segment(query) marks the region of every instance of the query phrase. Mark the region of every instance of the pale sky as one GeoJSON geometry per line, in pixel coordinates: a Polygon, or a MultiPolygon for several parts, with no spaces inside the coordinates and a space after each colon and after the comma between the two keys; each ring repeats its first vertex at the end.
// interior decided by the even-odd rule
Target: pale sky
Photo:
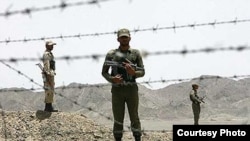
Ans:
{"type": "MultiPolygon", "coordinates": [[[[238,20],[250,20],[249,0],[107,0],[92,5],[88,4],[77,6],[66,7],[65,9],[56,9],[33,12],[29,15],[19,13],[11,15],[8,17],[0,16],[0,23],[1,30],[0,37],[0,41],[11,40],[29,39],[47,37],[52,37],[84,34],[107,33],[116,31],[120,28],[127,28],[131,30],[139,29],[149,29],[155,27],[167,27],[196,24],[238,20]]],[[[191,28],[165,29],[153,31],[139,31],[132,34],[130,47],[149,52],[180,51],[184,49],[190,50],[194,49],[227,47],[249,46],[250,22],[244,22],[233,24],[220,24],[213,26],[209,25],[191,28]]],[[[210,53],[201,53],[181,55],[179,54],[173,54],[153,55],[143,58],[146,73],[144,77],[138,79],[136,82],[193,78],[203,75],[218,75],[222,76],[245,75],[249,75],[250,69],[249,49],[241,52],[235,51],[221,51],[210,53]]],[[[91,84],[108,83],[101,75],[101,70],[104,59],[102,56],[98,61],[90,58],[74,60],[56,60],[56,86],[68,85],[73,82],[84,84],[91,84]]],[[[96,36],[88,36],[77,38],[52,39],[58,44],[54,48],[53,52],[55,57],[68,56],[84,56],[97,54],[104,55],[110,50],[118,47],[115,33],[96,36]]],[[[40,40],[39,41],[0,43],[0,59],[21,58],[35,58],[41,57],[45,49],[44,41],[40,40]]],[[[35,84],[30,82],[28,79],[1,63],[0,64],[0,88],[22,87],[25,88],[40,88],[35,84]]],[[[57,0],[1,0],[0,5],[0,15],[8,10],[9,11],[23,10],[29,8],[40,8],[55,5],[59,5],[61,1],[57,0]]],[[[40,70],[35,64],[40,61],[19,61],[16,63],[4,62],[33,79],[42,85],[42,79],[40,70]]],[[[167,83],[151,83],[149,88],[156,89],[164,87],[168,85],[167,83]]],[[[65,3],[75,3],[81,0],[66,0],[65,3]]],[[[90,0],[83,0],[87,2],[90,0]]]]}

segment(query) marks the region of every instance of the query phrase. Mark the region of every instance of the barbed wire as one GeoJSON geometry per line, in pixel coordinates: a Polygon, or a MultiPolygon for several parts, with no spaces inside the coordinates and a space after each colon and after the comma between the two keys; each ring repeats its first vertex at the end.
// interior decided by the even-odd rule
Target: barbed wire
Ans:
{"type": "MultiPolygon", "coordinates": [[[[109,1],[111,0],[94,0],[86,2],[67,3],[63,1],[58,5],[49,6],[45,7],[37,8],[26,8],[22,10],[11,11],[7,10],[3,13],[0,13],[0,16],[7,17],[18,14],[31,15],[31,13],[36,12],[49,10],[56,9],[60,9],[62,10],[68,7],[73,6],[77,6],[89,4],[97,4],[100,2],[109,1]]],[[[250,49],[250,47],[246,46],[240,46],[236,47],[220,48],[213,49],[215,48],[209,48],[194,50],[186,50],[188,49],[173,51],[168,51],[148,52],[146,51],[141,54],[145,57],[152,55],[160,55],[175,54],[184,55],[190,53],[209,53],[219,51],[241,51],[250,49]]],[[[244,22],[250,22],[250,19],[242,20],[237,20],[237,17],[235,20],[229,21],[216,22],[216,19],[214,22],[208,23],[193,24],[176,26],[175,24],[169,27],[158,27],[158,26],[150,28],[140,29],[138,28],[130,31],[135,33],[140,32],[147,31],[151,31],[156,32],[154,31],[160,30],[173,29],[175,33],[177,28],[193,28],[201,26],[213,26],[221,24],[228,24],[232,23],[234,24],[244,22]]],[[[112,34],[118,33],[115,31],[113,32],[96,33],[88,34],[69,35],[65,35],[50,37],[35,38],[25,39],[27,38],[22,39],[12,40],[9,38],[3,41],[0,41],[0,43],[5,43],[7,44],[13,42],[20,42],[39,41],[43,41],[47,39],[54,39],[75,38],[79,38],[85,36],[96,36],[112,34]]],[[[205,79],[233,78],[250,77],[250,75],[235,75],[227,77],[215,76],[204,76],[196,78],[182,79],[163,80],[147,81],[140,82],[137,84],[145,84],[150,85],[150,83],[164,83],[177,81],[180,82],[191,80],[197,80],[201,81],[205,79]]],[[[43,87],[42,85],[34,81],[34,80],[18,70],[5,63],[6,62],[32,61],[38,61],[42,58],[11,58],[9,59],[0,59],[0,62],[11,69],[15,71],[20,75],[24,76],[26,78],[32,83],[36,84],[38,86],[43,87]]],[[[87,56],[64,56],[55,58],[58,60],[75,60],[80,59],[91,58],[95,60],[101,57],[103,57],[106,55],[98,55],[95,54],[87,56]]],[[[75,104],[81,106],[81,107],[97,113],[102,116],[108,119],[108,120],[112,120],[112,118],[94,110],[90,107],[86,107],[80,104],[75,101],[68,98],[59,93],[59,97],[60,96],[69,100],[75,104]]],[[[77,88],[81,89],[87,87],[97,87],[110,86],[110,84],[104,84],[90,85],[88,84],[84,85],[80,85],[76,87],[68,87],[64,86],[60,88],[63,89],[61,90],[71,88],[77,88]]],[[[1,113],[3,120],[5,136],[5,140],[7,139],[6,126],[6,122],[4,118],[6,116],[2,108],[1,113]]],[[[160,132],[164,133],[168,132],[172,132],[172,130],[142,130],[142,133],[147,132],[160,132]]],[[[80,132],[83,133],[90,134],[95,132],[90,131],[88,132],[80,132]]],[[[29,90],[35,90],[33,87],[29,90]]],[[[128,130],[123,131],[128,133],[128,130]]],[[[2,89],[0,89],[0,92],[2,92],[2,89]]],[[[103,133],[103,131],[97,131],[103,133]]],[[[2,107],[0,103],[0,108],[2,107]]],[[[24,120],[23,122],[27,124],[24,120]]],[[[75,134],[76,132],[71,133],[75,134]]],[[[118,123],[121,124],[123,123],[118,123]]],[[[129,130],[129,126],[128,127],[129,130]]]]}
{"type": "MultiPolygon", "coordinates": [[[[159,27],[158,25],[150,28],[142,28],[144,29],[136,28],[135,28],[129,31],[132,33],[136,33],[139,32],[150,31],[154,32],[154,33],[159,30],[173,30],[176,34],[176,29],[185,28],[191,28],[195,29],[197,27],[207,26],[211,26],[215,27],[215,25],[233,24],[242,23],[250,22],[250,19],[237,19],[237,16],[234,20],[222,21],[218,21],[216,20],[212,22],[201,23],[187,24],[183,25],[179,25],[165,26],[159,27]]],[[[108,32],[94,33],[85,34],[81,33],[72,35],[64,35],[47,37],[31,38],[18,39],[14,39],[8,38],[4,40],[0,40],[0,44],[3,43],[9,44],[10,43],[18,42],[22,42],[26,43],[32,41],[41,41],[58,39],[75,38],[81,39],[81,37],[98,36],[106,35],[117,34],[117,31],[112,31],[108,32]]]]}
{"type": "MultiPolygon", "coordinates": [[[[150,86],[150,84],[157,83],[164,83],[181,82],[185,82],[193,80],[201,81],[211,79],[216,79],[214,80],[222,79],[226,79],[224,78],[231,79],[235,79],[250,78],[250,75],[242,75],[224,76],[218,76],[214,75],[216,76],[203,76],[190,78],[186,78],[168,79],[152,80],[137,82],[131,82],[123,83],[123,85],[131,85],[135,84],[144,85],[144,84],[150,86]]],[[[58,90],[75,89],[82,89],[91,87],[98,88],[109,87],[115,84],[107,83],[100,83],[98,84],[79,84],[76,86],[59,86],[54,90],[58,90]]],[[[4,89],[0,89],[0,92],[11,92],[9,91],[18,92],[28,91],[45,90],[42,88],[35,88],[25,89],[15,88],[17,89],[9,88],[2,88],[4,89]]]]}
{"type": "MultiPolygon", "coordinates": [[[[9,68],[16,72],[20,75],[23,76],[31,82],[37,85],[38,86],[42,87],[44,86],[34,81],[35,80],[25,74],[19,70],[16,69],[3,61],[0,60],[0,62],[9,68]]],[[[31,89],[34,90],[34,89],[35,88],[31,89]]]]}
{"type": "MultiPolygon", "coordinates": [[[[180,50],[174,50],[170,51],[170,50],[163,51],[159,51],[151,52],[143,50],[141,53],[142,57],[146,58],[150,56],[167,55],[175,54],[180,55],[192,54],[197,53],[210,53],[226,51],[245,51],[250,49],[250,46],[246,46],[241,45],[243,46],[237,46],[219,47],[215,48],[209,47],[198,49],[191,49],[189,50],[185,48],[186,49],[180,50]]],[[[93,54],[91,55],[72,56],[67,56],[55,57],[55,60],[63,60],[67,61],[72,60],[89,59],[98,60],[101,58],[106,56],[106,54],[93,54]]],[[[20,58],[16,58],[12,57],[8,59],[0,59],[1,62],[8,62],[15,63],[23,61],[42,61],[42,57],[34,58],[24,58],[26,57],[20,58]]]]}
{"type": "MultiPolygon", "coordinates": [[[[137,84],[145,84],[150,85],[150,83],[157,83],[159,82],[164,83],[172,81],[185,82],[183,81],[194,80],[198,80],[200,81],[206,79],[219,79],[224,77],[218,76],[201,76],[201,77],[189,79],[179,79],[165,80],[149,81],[144,81],[137,84]]],[[[106,116],[106,115],[95,110],[93,108],[84,106],[80,104],[76,101],[66,97],[60,93],[56,92],[57,95],[72,102],[72,103],[77,105],[80,106],[80,107],[99,114],[101,116],[106,118],[107,119],[112,121],[112,119],[112,117],[110,116],[106,116]]],[[[24,76],[25,78],[30,80],[30,82],[35,84],[41,87],[43,87],[42,85],[36,82],[31,78],[26,75],[20,71],[1,61],[4,65],[15,71],[20,75],[24,76]]],[[[63,86],[61,90],[67,89],[70,88],[78,88],[80,89],[87,86],[89,87],[90,85],[79,85],[77,86],[71,87],[67,87],[63,86]]],[[[250,77],[249,75],[235,76],[237,75],[228,77],[226,78],[235,78],[246,77],[250,77]]],[[[92,86],[97,87],[101,87],[109,85],[110,87],[110,83],[106,83],[106,84],[91,85],[92,86]]],[[[129,85],[134,84],[136,83],[126,83],[123,85],[129,85]]],[[[114,122],[118,123],[119,124],[123,124],[117,121],[113,121],[114,122]]],[[[128,129],[132,127],[128,126],[127,126],[128,129]]],[[[3,92],[1,88],[0,91],[1,92],[3,92]]],[[[21,89],[22,91],[26,89],[21,89]]],[[[30,89],[33,90],[34,90],[34,88],[30,89]]],[[[17,91],[19,90],[14,90],[17,91]]],[[[56,89],[58,89],[57,87],[56,89]]]]}
{"type": "MultiPolygon", "coordinates": [[[[194,78],[178,79],[174,79],[168,80],[166,79],[145,81],[139,82],[134,82],[137,84],[145,84],[149,86],[153,83],[162,83],[177,82],[181,82],[193,80],[198,80],[200,81],[204,79],[215,79],[224,78],[226,77],[216,76],[200,76],[202,77],[194,78]]],[[[34,79],[33,79],[22,72],[7,64],[4,61],[0,60],[0,62],[9,68],[15,71],[20,75],[25,77],[27,79],[32,83],[36,84],[38,86],[42,88],[38,88],[22,89],[0,89],[0,92],[6,92],[10,91],[19,92],[30,90],[31,91],[40,90],[44,90],[44,89],[43,85],[39,84],[39,83],[34,81],[34,79]]],[[[75,88],[82,89],[88,87],[94,87],[99,88],[112,85],[109,83],[102,83],[98,84],[81,84],[77,86],[72,86],[70,87],[66,86],[62,86],[55,89],[62,89],[62,90],[66,89],[75,88]]],[[[233,75],[235,76],[230,76],[225,78],[232,78],[236,79],[246,77],[250,77],[249,75],[233,75]]],[[[132,82],[128,82],[130,83],[126,83],[126,85],[135,84],[132,82]]],[[[242,47],[238,47],[241,48],[237,50],[242,50],[242,47]]],[[[155,53],[158,54],[160,53],[155,53]]],[[[209,51],[211,51],[210,49],[209,51]]],[[[194,52],[196,52],[195,50],[194,52]]]]}
{"type": "MultiPolygon", "coordinates": [[[[172,81],[185,82],[183,81],[193,80],[197,80],[201,81],[205,79],[219,79],[224,77],[218,76],[203,76],[201,77],[189,79],[179,79],[165,80],[149,81],[144,81],[137,84],[145,84],[150,85],[150,83],[164,83],[172,81]]],[[[107,119],[112,121],[112,120],[112,117],[108,116],[93,109],[94,108],[84,106],[80,104],[76,101],[66,97],[60,93],[55,92],[57,93],[56,94],[63,98],[64,98],[70,101],[75,104],[80,106],[80,107],[88,110],[99,114],[101,116],[106,118],[107,119]]],[[[30,80],[30,82],[35,84],[41,87],[43,87],[43,86],[36,82],[31,78],[26,75],[20,71],[1,61],[4,65],[15,71],[20,75],[24,76],[25,78],[30,80]]],[[[88,87],[91,86],[100,87],[110,85],[109,83],[107,84],[108,83],[100,85],[101,84],[95,85],[79,85],[76,87],[64,87],[66,86],[61,87],[62,89],[62,90],[70,88],[82,88],[88,86],[88,87]]],[[[234,75],[236,76],[231,76],[226,78],[235,78],[246,77],[250,77],[249,75],[244,75],[240,76],[234,75]]],[[[133,84],[135,83],[126,83],[123,85],[128,85],[133,84]]],[[[123,124],[117,121],[113,121],[114,122],[118,123],[119,124],[123,124]]],[[[242,49],[242,47],[239,48],[241,49],[237,49],[241,51],[242,49]]],[[[128,129],[132,127],[128,126],[127,126],[128,129]]],[[[193,53],[197,51],[192,51],[193,53]]],[[[159,55],[159,53],[155,53],[158,55],[159,55]]],[[[34,90],[34,88],[30,89],[33,90],[34,90]]],[[[0,91],[1,93],[1,89],[0,91]]]]}
{"type": "Polygon", "coordinates": [[[14,15],[21,14],[26,15],[30,15],[35,12],[48,11],[48,10],[61,9],[61,11],[62,11],[67,8],[69,7],[73,7],[85,5],[92,5],[96,4],[96,5],[100,6],[99,3],[102,2],[107,2],[112,0],[97,0],[81,1],[72,3],[68,3],[63,0],[59,3],[60,4],[48,6],[36,8],[32,7],[29,8],[25,8],[22,10],[9,11],[9,8],[7,8],[7,9],[4,13],[0,13],[0,17],[6,17],[6,18],[14,15]]]}

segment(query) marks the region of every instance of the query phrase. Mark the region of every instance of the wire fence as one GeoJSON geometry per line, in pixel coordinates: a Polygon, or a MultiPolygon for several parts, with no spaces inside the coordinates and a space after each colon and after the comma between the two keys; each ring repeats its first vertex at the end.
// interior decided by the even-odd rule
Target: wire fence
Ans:
{"type": "MultiPolygon", "coordinates": [[[[60,9],[62,10],[70,7],[86,5],[99,5],[103,2],[108,2],[112,0],[92,0],[90,1],[85,1],[70,3],[63,1],[57,5],[53,5],[44,7],[34,8],[25,8],[21,10],[10,11],[8,8],[4,13],[0,13],[0,17],[4,17],[7,18],[18,14],[27,15],[31,15],[32,13],[45,11],[49,10],[60,9]]],[[[235,19],[227,21],[219,21],[215,20],[211,22],[201,23],[197,23],[181,25],[175,25],[175,23],[170,26],[155,26],[143,29],[137,28],[130,30],[133,33],[143,32],[147,31],[156,32],[160,30],[173,30],[175,33],[177,29],[186,28],[191,28],[195,29],[198,27],[214,27],[218,25],[234,24],[235,25],[239,23],[250,23],[250,19],[239,19],[236,17],[235,19]]],[[[236,51],[240,52],[249,50],[250,46],[243,45],[242,46],[216,47],[217,48],[208,47],[200,49],[196,49],[190,50],[189,49],[166,51],[154,51],[156,52],[143,51],[141,55],[144,57],[175,54],[180,55],[192,54],[197,53],[210,53],[226,51],[236,51]]],[[[100,111],[96,110],[92,107],[83,105],[76,100],[67,97],[60,92],[62,92],[67,89],[82,89],[91,87],[96,88],[109,87],[112,85],[109,83],[105,83],[101,84],[80,84],[76,86],[61,86],[56,88],[56,95],[71,102],[72,103],[82,108],[95,113],[99,116],[108,120],[120,124],[124,124],[113,120],[112,116],[108,116],[100,111]]],[[[33,79],[21,71],[10,65],[7,63],[16,63],[24,61],[41,61],[43,58],[32,58],[28,57],[20,58],[11,57],[6,59],[0,57],[0,62],[5,66],[14,71],[26,79],[31,83],[36,85],[38,88],[22,89],[0,89],[0,93],[13,92],[20,92],[29,91],[44,90],[44,87],[33,79]]],[[[117,31],[106,31],[108,32],[94,33],[82,33],[69,35],[65,35],[44,37],[17,39],[8,38],[4,40],[0,40],[0,44],[3,43],[7,44],[21,42],[25,43],[33,41],[44,41],[48,39],[62,39],[73,38],[80,39],[81,37],[98,36],[117,34],[117,31]]],[[[153,83],[184,82],[194,80],[201,81],[210,79],[215,80],[224,79],[226,78],[233,79],[250,78],[249,74],[244,75],[224,76],[203,76],[195,78],[190,78],[166,79],[145,81],[132,83],[127,83],[123,85],[140,84],[144,84],[149,85],[153,83]]],[[[66,61],[70,60],[89,59],[97,60],[102,57],[105,57],[105,54],[90,54],[92,55],[70,56],[63,56],[54,58],[57,60],[62,60],[66,61]]],[[[0,102],[1,113],[3,124],[4,137],[7,141],[6,125],[7,121],[5,120],[6,114],[0,102]]],[[[142,133],[150,132],[171,133],[173,130],[143,130],[142,133]]],[[[78,131],[86,134],[97,133],[104,133],[101,131],[92,131],[86,132],[78,131]]],[[[125,128],[132,129],[128,124],[125,128]]],[[[130,132],[129,130],[125,130],[125,132],[130,132]]],[[[20,121],[25,123],[27,121],[20,121]]],[[[76,134],[77,132],[71,133],[76,134]]]]}
{"type": "MultiPolygon", "coordinates": [[[[176,31],[177,29],[188,28],[196,29],[198,27],[206,27],[210,26],[214,27],[217,25],[222,25],[233,24],[235,25],[239,23],[250,23],[250,19],[239,19],[235,18],[234,20],[223,21],[219,21],[215,20],[211,22],[201,23],[196,23],[181,25],[175,25],[175,24],[171,26],[160,26],[162,27],[157,26],[159,25],[148,28],[144,28],[142,29],[138,28],[130,29],[131,34],[132,33],[136,33],[141,32],[150,31],[154,33],[161,30],[173,30],[176,34],[176,31]]],[[[57,39],[61,39],[74,38],[81,39],[81,37],[99,36],[108,35],[112,35],[117,34],[117,33],[116,29],[115,31],[110,31],[98,33],[85,33],[87,34],[82,33],[71,35],[64,35],[45,37],[31,38],[17,39],[6,38],[5,40],[0,40],[0,44],[3,43],[8,44],[10,43],[21,42],[25,43],[33,41],[44,41],[49,39],[53,40],[57,39]]]]}
{"type": "Polygon", "coordinates": [[[24,10],[16,10],[10,11],[8,7],[7,10],[5,12],[1,13],[0,12],[0,17],[4,17],[7,18],[11,16],[18,15],[16,14],[30,15],[35,12],[39,12],[52,10],[59,9],[63,10],[70,7],[73,7],[87,5],[95,5],[99,6],[101,4],[99,3],[105,2],[112,1],[110,0],[91,0],[87,1],[83,1],[75,2],[70,3],[65,1],[61,1],[59,4],[55,5],[48,6],[42,7],[33,8],[35,7],[26,8],[22,9],[24,10]]]}

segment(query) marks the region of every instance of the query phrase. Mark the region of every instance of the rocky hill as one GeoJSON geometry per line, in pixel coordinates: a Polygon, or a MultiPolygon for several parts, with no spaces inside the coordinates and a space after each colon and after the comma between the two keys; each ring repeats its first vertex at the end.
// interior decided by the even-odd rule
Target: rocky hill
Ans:
{"type": "MultiPolygon", "coordinates": [[[[1,110],[0,123],[0,140],[3,141],[113,141],[112,129],[99,125],[93,121],[81,114],[60,112],[56,113],[52,113],[41,111],[31,112],[33,111],[5,111],[1,110]]],[[[142,139],[144,141],[172,141],[172,134],[165,132],[144,132],[142,139]]],[[[123,136],[124,141],[132,141],[133,139],[131,132],[126,131],[123,136]]]]}

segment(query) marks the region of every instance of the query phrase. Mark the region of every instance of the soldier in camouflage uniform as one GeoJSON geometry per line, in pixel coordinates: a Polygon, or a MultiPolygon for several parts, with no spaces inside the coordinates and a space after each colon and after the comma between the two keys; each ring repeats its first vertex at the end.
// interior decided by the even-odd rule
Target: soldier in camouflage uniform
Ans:
{"type": "Polygon", "coordinates": [[[122,63],[125,67],[116,67],[112,66],[111,73],[109,73],[110,66],[104,64],[102,70],[102,75],[108,82],[112,83],[111,94],[112,92],[112,107],[114,119],[113,132],[116,141],[121,141],[123,134],[123,127],[125,111],[125,104],[127,104],[128,111],[131,123],[131,127],[134,137],[136,141],[141,141],[141,125],[138,113],[139,98],[138,93],[138,87],[136,83],[136,78],[143,77],[145,73],[142,57],[137,49],[132,49],[129,44],[131,38],[130,33],[128,29],[120,29],[117,34],[117,39],[120,44],[119,48],[110,50],[106,56],[105,61],[114,61],[122,63]],[[142,70],[135,70],[130,64],[131,62],[139,67],[143,68],[142,70]]]}
{"type": "Polygon", "coordinates": [[[51,41],[46,41],[46,45],[45,43],[46,49],[43,55],[43,67],[44,65],[43,72],[44,87],[45,91],[45,107],[44,111],[52,112],[56,112],[59,110],[55,110],[52,105],[52,104],[54,101],[54,88],[55,84],[54,77],[56,75],[55,70],[55,63],[53,53],[52,54],[53,46],[57,44],[51,41]]]}
{"type": "Polygon", "coordinates": [[[197,84],[192,84],[192,89],[190,93],[190,99],[192,102],[192,107],[194,118],[194,125],[198,125],[198,123],[200,115],[200,108],[201,110],[200,106],[200,103],[203,102],[205,102],[198,96],[197,91],[199,87],[197,84]]]}

